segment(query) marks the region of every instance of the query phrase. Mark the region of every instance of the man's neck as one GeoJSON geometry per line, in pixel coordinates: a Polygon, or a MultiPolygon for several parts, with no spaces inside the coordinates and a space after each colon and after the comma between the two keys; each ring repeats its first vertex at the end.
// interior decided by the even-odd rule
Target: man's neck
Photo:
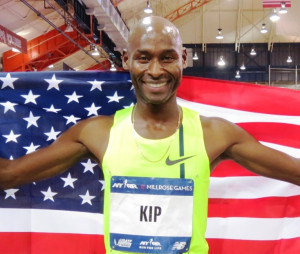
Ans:
{"type": "Polygon", "coordinates": [[[133,125],[137,133],[146,138],[154,139],[167,137],[171,135],[179,128],[181,121],[182,115],[180,107],[179,107],[176,102],[172,105],[168,104],[169,105],[141,105],[137,104],[133,111],[132,115],[132,119],[133,125]]]}

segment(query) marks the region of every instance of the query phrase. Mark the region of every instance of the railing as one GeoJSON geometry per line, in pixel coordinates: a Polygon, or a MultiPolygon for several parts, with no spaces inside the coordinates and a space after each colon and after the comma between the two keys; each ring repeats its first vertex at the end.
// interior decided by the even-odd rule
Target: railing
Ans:
{"type": "Polygon", "coordinates": [[[268,80],[269,86],[276,86],[300,90],[299,74],[300,70],[297,66],[297,65],[293,68],[281,68],[271,67],[269,64],[269,76],[268,80]]]}

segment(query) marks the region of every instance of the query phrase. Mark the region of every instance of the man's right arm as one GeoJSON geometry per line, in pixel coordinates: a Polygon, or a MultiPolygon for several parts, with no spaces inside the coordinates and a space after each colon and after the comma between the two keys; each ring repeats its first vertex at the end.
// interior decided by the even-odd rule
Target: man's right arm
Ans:
{"type": "Polygon", "coordinates": [[[79,139],[81,132],[85,125],[84,123],[80,123],[72,127],[64,133],[54,142],[49,146],[38,150],[34,152],[14,160],[0,159],[0,189],[8,189],[17,186],[29,183],[34,181],[41,180],[60,174],[79,161],[87,157],[92,157],[85,145],[82,144],[79,139]]]}

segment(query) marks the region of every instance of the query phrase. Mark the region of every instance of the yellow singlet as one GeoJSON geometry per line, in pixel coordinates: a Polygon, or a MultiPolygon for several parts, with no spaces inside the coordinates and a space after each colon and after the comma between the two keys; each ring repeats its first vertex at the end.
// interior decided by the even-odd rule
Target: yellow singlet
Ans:
{"type": "Polygon", "coordinates": [[[192,239],[188,254],[208,254],[208,245],[205,239],[205,234],[207,219],[208,190],[210,170],[209,165],[209,160],[205,148],[201,123],[198,112],[182,107],[183,117],[182,124],[183,130],[183,134],[181,138],[183,145],[180,152],[180,135],[178,130],[171,136],[163,139],[153,140],[147,139],[138,135],[133,128],[131,120],[132,107],[115,112],[114,123],[111,129],[108,146],[102,162],[102,168],[104,173],[105,181],[104,216],[104,228],[105,244],[107,253],[117,254],[124,254],[130,252],[117,251],[110,248],[109,224],[110,210],[110,180],[112,176],[126,176],[149,177],[172,178],[178,178],[182,177],[194,180],[194,198],[192,239]],[[184,162],[184,173],[180,167],[181,162],[184,162]],[[187,158],[180,162],[175,161],[183,158],[187,158]]]}

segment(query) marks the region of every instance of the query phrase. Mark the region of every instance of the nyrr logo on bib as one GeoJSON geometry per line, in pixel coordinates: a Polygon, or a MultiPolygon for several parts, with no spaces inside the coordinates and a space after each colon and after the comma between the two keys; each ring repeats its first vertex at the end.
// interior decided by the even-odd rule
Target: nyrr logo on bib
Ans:
{"type": "Polygon", "coordinates": [[[139,245],[139,249],[142,250],[161,250],[162,248],[162,246],[160,242],[159,241],[155,241],[152,237],[149,241],[141,241],[139,245]]]}
{"type": "Polygon", "coordinates": [[[132,183],[128,183],[128,179],[125,179],[121,182],[114,182],[112,186],[112,189],[116,188],[119,189],[127,189],[125,188],[132,189],[138,189],[137,185],[132,183]]]}

